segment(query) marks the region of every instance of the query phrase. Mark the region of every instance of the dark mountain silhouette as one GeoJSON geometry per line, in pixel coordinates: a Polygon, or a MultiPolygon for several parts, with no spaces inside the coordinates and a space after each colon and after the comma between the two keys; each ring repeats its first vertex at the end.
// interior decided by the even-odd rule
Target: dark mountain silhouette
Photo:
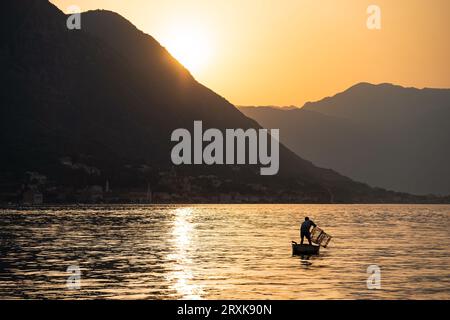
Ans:
{"type": "Polygon", "coordinates": [[[32,0],[26,2],[7,0],[2,2],[0,57],[2,71],[1,112],[1,144],[2,148],[0,186],[3,195],[14,194],[24,182],[26,187],[38,185],[48,201],[74,201],[71,194],[106,182],[115,190],[126,192],[147,189],[149,183],[153,191],[194,195],[213,195],[236,192],[243,194],[266,196],[265,201],[322,202],[385,202],[422,201],[426,199],[371,188],[364,184],[355,182],[331,170],[321,169],[302,159],[284,147],[280,146],[280,173],[276,176],[264,177],[259,175],[259,166],[192,166],[172,167],[170,159],[170,135],[175,128],[192,128],[194,120],[203,120],[204,127],[227,128],[260,128],[256,122],[246,117],[227,101],[196,81],[187,70],[151,37],[138,30],[124,18],[112,12],[96,11],[82,14],[82,30],[67,30],[66,16],[48,1],[32,0]]]}
{"type": "Polygon", "coordinates": [[[242,112],[265,127],[279,127],[281,131],[281,141],[298,154],[320,166],[331,168],[354,179],[373,185],[393,190],[418,194],[450,194],[450,128],[447,123],[450,118],[450,89],[425,89],[405,88],[389,84],[374,85],[366,83],[360,83],[341,93],[317,102],[310,102],[300,109],[286,111],[270,108],[241,108],[242,112]]]}

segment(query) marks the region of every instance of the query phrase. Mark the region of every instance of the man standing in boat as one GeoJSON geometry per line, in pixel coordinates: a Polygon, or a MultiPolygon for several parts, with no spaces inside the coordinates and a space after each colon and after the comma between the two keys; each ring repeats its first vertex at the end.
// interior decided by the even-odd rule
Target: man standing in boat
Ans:
{"type": "Polygon", "coordinates": [[[305,217],[305,220],[301,225],[300,229],[301,243],[303,245],[304,238],[305,236],[309,243],[309,245],[312,245],[311,240],[311,235],[310,231],[311,227],[316,227],[316,225],[313,221],[308,218],[310,217],[305,217]]]}

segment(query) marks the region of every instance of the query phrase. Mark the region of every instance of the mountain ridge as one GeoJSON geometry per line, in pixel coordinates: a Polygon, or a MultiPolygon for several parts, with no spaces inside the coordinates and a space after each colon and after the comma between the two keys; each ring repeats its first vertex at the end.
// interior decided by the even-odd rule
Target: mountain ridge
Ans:
{"type": "Polygon", "coordinates": [[[221,194],[258,195],[262,201],[296,202],[410,202],[431,200],[372,188],[365,184],[356,182],[331,170],[319,168],[280,145],[280,175],[270,178],[258,176],[258,168],[247,166],[176,167],[170,164],[170,133],[177,128],[191,128],[194,120],[203,120],[205,127],[224,128],[261,128],[258,124],[244,115],[224,98],[199,83],[153,38],[141,32],[128,21],[118,15],[99,11],[82,13],[82,30],[68,30],[65,25],[66,16],[46,0],[29,0],[26,7],[11,0],[6,0],[1,20],[4,27],[0,47],[0,60],[4,71],[2,79],[2,143],[5,154],[0,163],[4,169],[0,177],[0,192],[3,199],[12,199],[20,186],[39,189],[49,201],[58,202],[86,201],[84,195],[106,183],[120,195],[107,195],[115,201],[131,199],[131,194],[144,193],[151,186],[153,192],[173,194],[171,201],[197,201],[199,194],[215,199],[221,194]]]}
{"type": "Polygon", "coordinates": [[[242,112],[267,127],[280,127],[285,136],[281,140],[294,151],[320,166],[332,168],[356,180],[365,181],[372,185],[394,190],[419,194],[435,193],[441,195],[450,194],[450,185],[444,181],[450,174],[445,163],[450,160],[449,152],[450,142],[446,121],[450,115],[450,89],[424,89],[410,88],[389,84],[376,85],[361,83],[351,87],[345,91],[318,101],[309,103],[302,108],[288,111],[266,108],[241,108],[242,112]]]}

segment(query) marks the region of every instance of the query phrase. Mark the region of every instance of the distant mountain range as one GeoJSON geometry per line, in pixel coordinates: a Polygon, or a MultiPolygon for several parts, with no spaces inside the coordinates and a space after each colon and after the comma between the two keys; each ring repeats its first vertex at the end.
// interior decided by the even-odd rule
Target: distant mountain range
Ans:
{"type": "Polygon", "coordinates": [[[258,124],[244,115],[233,105],[201,84],[154,39],[140,31],[124,18],[112,12],[94,11],[82,14],[82,30],[67,30],[66,16],[47,0],[31,0],[27,1],[3,0],[0,22],[2,32],[0,45],[1,85],[1,107],[0,111],[2,156],[0,160],[0,201],[7,202],[15,201],[21,190],[36,190],[43,194],[45,202],[76,202],[100,199],[106,194],[115,201],[140,200],[149,190],[170,202],[183,202],[211,200],[216,202],[220,194],[225,201],[280,202],[433,202],[442,200],[428,197],[418,197],[372,188],[365,184],[356,182],[331,170],[319,168],[295,154],[284,146],[280,146],[280,173],[276,176],[259,176],[259,166],[172,166],[170,159],[170,133],[177,128],[192,128],[194,120],[202,120],[205,127],[220,128],[261,128],[258,124]]]}
{"type": "Polygon", "coordinates": [[[319,166],[333,169],[356,180],[387,189],[417,194],[437,194],[450,195],[450,89],[426,89],[406,88],[390,84],[375,85],[367,83],[360,83],[337,95],[315,102],[306,103],[303,107],[290,110],[268,107],[257,108],[253,107],[240,107],[241,111],[264,127],[280,128],[281,141],[292,150],[319,166]]]}

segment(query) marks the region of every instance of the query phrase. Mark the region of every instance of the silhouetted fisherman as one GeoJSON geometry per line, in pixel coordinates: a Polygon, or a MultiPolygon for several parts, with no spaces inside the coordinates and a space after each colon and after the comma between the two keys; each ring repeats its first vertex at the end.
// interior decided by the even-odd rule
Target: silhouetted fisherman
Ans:
{"type": "Polygon", "coordinates": [[[303,246],[304,237],[306,237],[309,243],[309,245],[312,245],[311,240],[311,235],[310,231],[311,227],[316,227],[316,225],[313,221],[308,218],[310,217],[305,217],[305,221],[301,224],[300,231],[301,243],[303,246]]]}

